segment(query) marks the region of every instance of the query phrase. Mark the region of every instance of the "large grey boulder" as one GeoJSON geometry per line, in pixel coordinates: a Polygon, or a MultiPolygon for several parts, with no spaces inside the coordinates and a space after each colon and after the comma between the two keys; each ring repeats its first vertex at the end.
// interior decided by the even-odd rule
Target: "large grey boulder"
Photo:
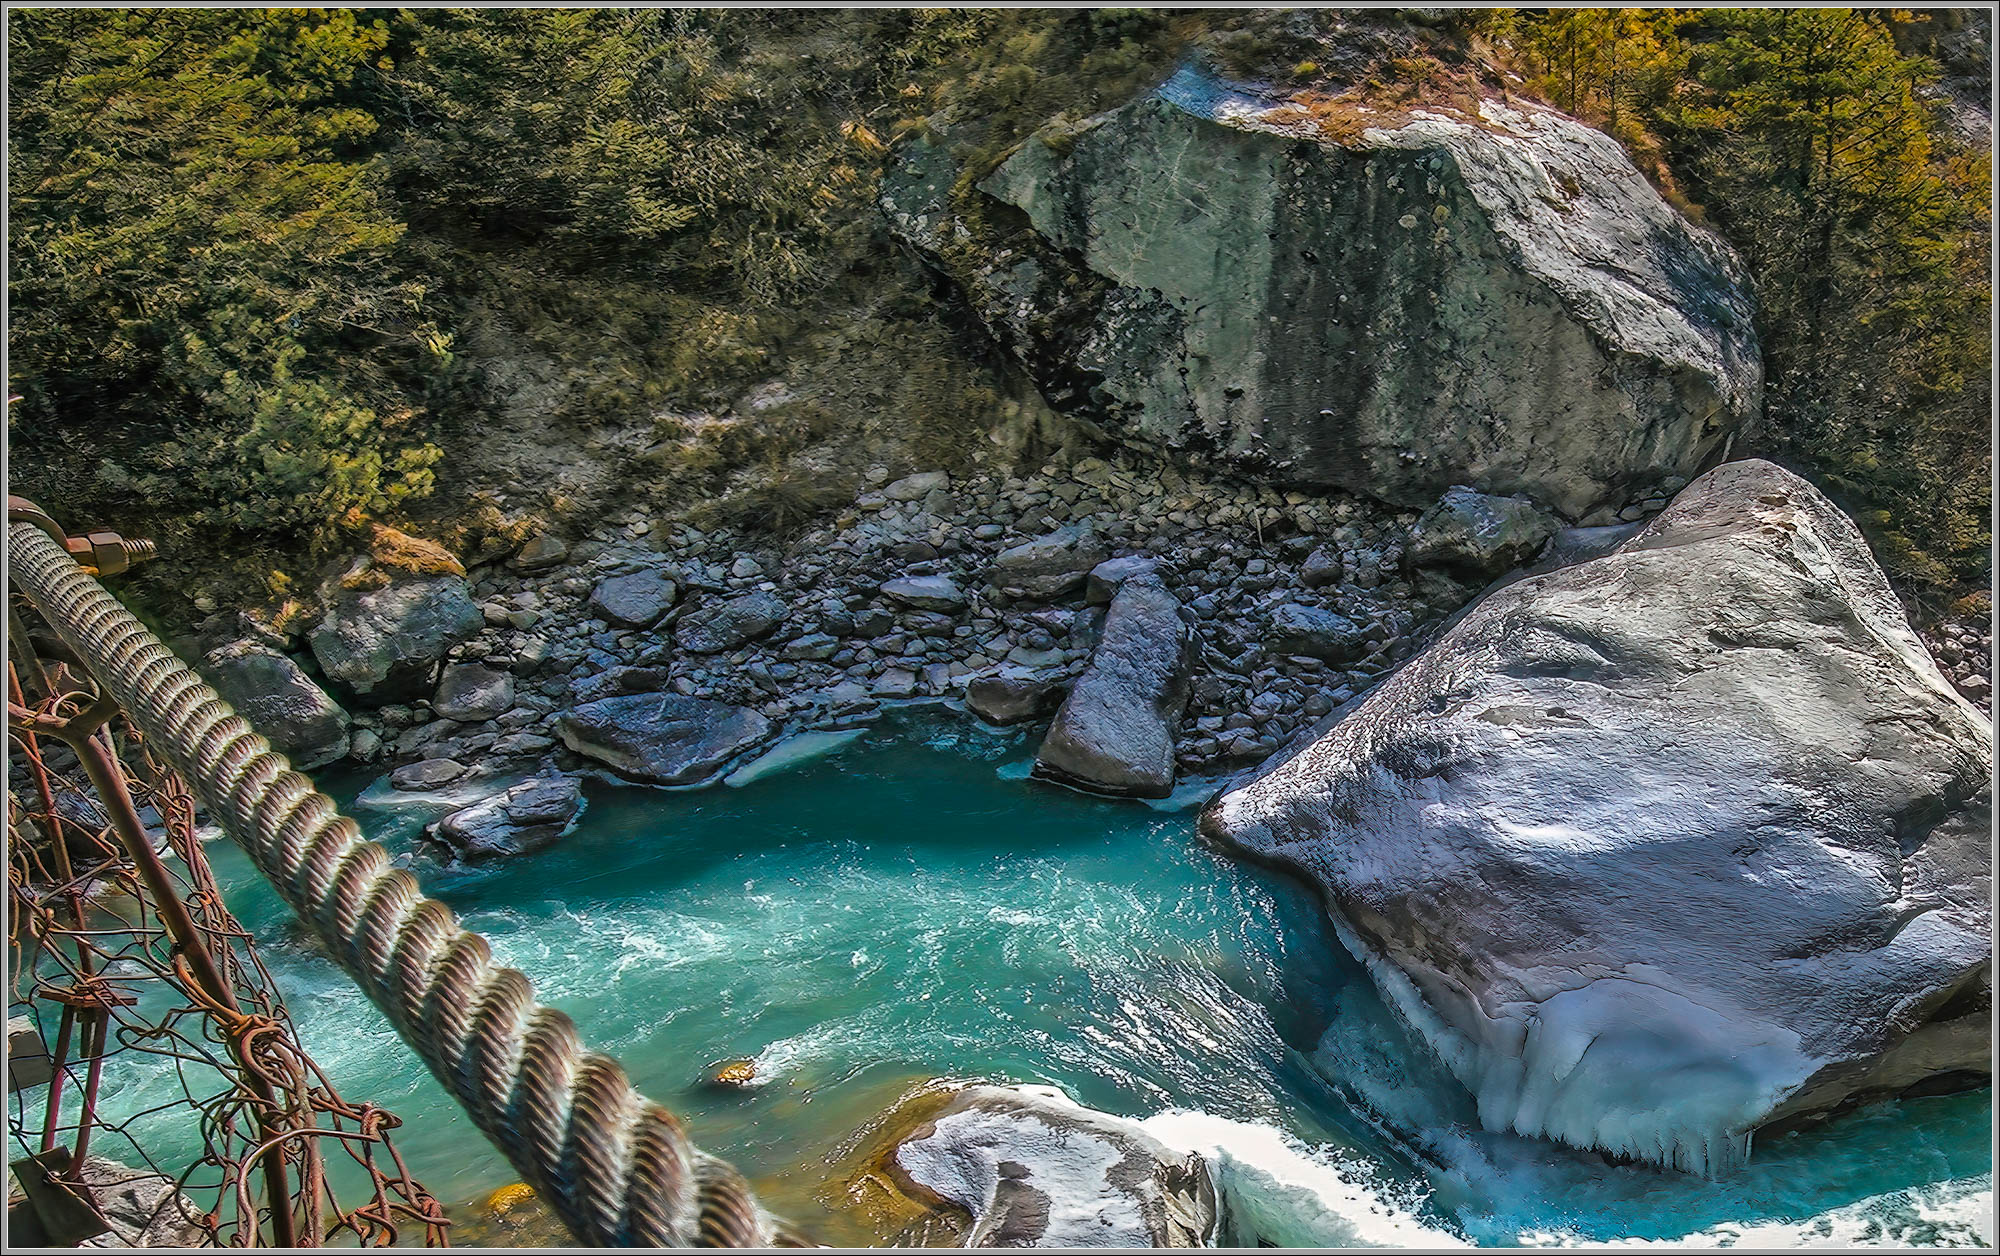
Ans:
{"type": "Polygon", "coordinates": [[[515,703],[515,684],[511,674],[479,663],[463,663],[445,666],[433,699],[433,709],[439,717],[464,722],[473,722],[491,719],[506,713],[515,703]]]}
{"type": "Polygon", "coordinates": [[[297,767],[309,770],[343,758],[349,751],[350,720],[348,714],[287,655],[248,640],[226,644],[205,656],[200,670],[226,701],[297,767]]]}
{"type": "Polygon", "coordinates": [[[1988,1075],[1990,728],[1938,673],[1853,525],[1806,482],[1766,462],[1738,462],[1711,471],[1611,553],[1506,585],[1473,606],[1432,645],[1292,754],[1224,793],[1202,817],[1205,832],[1317,881],[1338,934],[1476,1099],[1483,1124],[1703,1172],[1741,1162],[1753,1133],[1908,1089],[1969,1084],[1988,1075]]]}
{"type": "Polygon", "coordinates": [[[1106,547],[1093,531],[1081,525],[1068,525],[1006,549],[996,556],[990,579],[995,588],[1007,596],[1039,601],[1052,601],[1074,592],[1084,585],[1091,571],[1110,557],[1106,547]]]}
{"type": "Polygon", "coordinates": [[[1464,486],[1455,486],[1417,520],[1405,550],[1406,562],[1416,566],[1438,566],[1476,576],[1493,576],[1533,559],[1557,529],[1555,522],[1524,498],[1483,494],[1464,486]]]}
{"type": "Polygon", "coordinates": [[[1612,139],[1548,109],[1484,102],[1470,115],[1441,104],[1412,115],[1385,108],[1377,126],[1334,134],[1296,104],[1230,92],[1190,68],[1143,100],[1079,124],[1060,124],[1028,140],[977,185],[986,212],[968,217],[954,209],[948,144],[910,143],[885,174],[880,195],[892,227],[958,282],[988,327],[1059,409],[1132,443],[1204,455],[1280,482],[1358,490],[1404,505],[1425,506],[1453,483],[1530,496],[1573,517],[1640,497],[1668,477],[1687,477],[1760,407],[1761,365],[1742,265],[1724,243],[1669,208],[1612,139]]]}
{"type": "Polygon", "coordinates": [[[1052,1091],[974,1085],[960,1091],[894,1148],[894,1172],[923,1191],[970,1215],[972,1223],[961,1244],[967,1248],[1014,1247],[1159,1249],[1208,1246],[1217,1234],[1218,1195],[1204,1159],[1199,1154],[1174,1152],[1131,1122],[1079,1106],[1052,1091]]]}
{"type": "Polygon", "coordinates": [[[713,778],[734,759],[768,738],[771,724],[760,712],[719,702],[667,693],[645,693],[609,697],[586,703],[563,715],[558,722],[558,735],[571,750],[608,766],[623,776],[646,783],[670,786],[698,785],[713,778]]]}
{"type": "Polygon", "coordinates": [[[469,863],[493,858],[530,854],[548,848],[571,830],[585,807],[579,780],[573,776],[552,776],[528,780],[468,807],[454,811],[428,828],[429,835],[451,849],[459,858],[469,863]]]}
{"type": "Polygon", "coordinates": [[[1188,698],[1196,638],[1177,599],[1154,577],[1140,577],[1127,580],[1111,603],[1100,640],[1087,667],[1063,702],[1038,752],[1034,775],[1084,789],[1120,796],[1163,797],[1172,792],[1175,774],[1175,735],[1188,698]]]}
{"type": "Polygon", "coordinates": [[[692,653],[717,653],[733,649],[769,634],[787,615],[787,606],[775,594],[760,591],[713,603],[683,615],[676,627],[676,640],[681,648],[692,653]]]}
{"type": "Polygon", "coordinates": [[[336,581],[321,591],[328,607],[322,620],[310,633],[309,644],[323,674],[359,698],[376,705],[428,696],[446,651],[478,634],[486,620],[469,596],[463,576],[437,575],[394,579],[380,588],[349,588],[336,581]]]}
{"type": "Polygon", "coordinates": [[[596,585],[589,599],[589,607],[595,615],[613,625],[636,628],[649,627],[660,620],[679,598],[679,586],[671,576],[661,571],[648,569],[605,578],[596,585]]]}

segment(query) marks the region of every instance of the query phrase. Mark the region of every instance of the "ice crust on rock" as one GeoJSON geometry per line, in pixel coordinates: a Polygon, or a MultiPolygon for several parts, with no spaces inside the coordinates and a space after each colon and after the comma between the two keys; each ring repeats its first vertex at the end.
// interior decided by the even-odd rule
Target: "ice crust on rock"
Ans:
{"type": "Polygon", "coordinates": [[[1709,472],[1611,554],[1498,588],[1364,701],[1219,798],[1202,820],[1206,831],[1255,855],[1296,867],[1321,886],[1340,940],[1369,966],[1377,986],[1474,1096],[1482,1125],[1708,1174],[1742,1161],[1757,1127],[1827,1112],[1935,1077],[1988,1072],[1990,728],[1937,672],[1853,526],[1807,483],[1767,463],[1743,461],[1709,472]]]}

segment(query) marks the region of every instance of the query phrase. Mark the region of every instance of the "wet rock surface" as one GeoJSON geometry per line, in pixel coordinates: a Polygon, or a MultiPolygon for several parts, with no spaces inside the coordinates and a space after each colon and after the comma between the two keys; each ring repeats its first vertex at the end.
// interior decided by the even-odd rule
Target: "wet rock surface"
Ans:
{"type": "Polygon", "coordinates": [[[427,830],[428,834],[467,862],[535,853],[554,844],[572,828],[585,807],[579,781],[572,776],[555,776],[528,780],[473,805],[452,812],[427,830]]]}
{"type": "Polygon", "coordinates": [[[997,673],[973,678],[966,686],[966,705],[976,716],[992,724],[1006,726],[1048,716],[1060,706],[1067,691],[1067,682],[1025,671],[1003,670],[997,673]]]}
{"type": "Polygon", "coordinates": [[[1075,1105],[1059,1094],[1038,1089],[976,1086],[961,1090],[894,1150],[894,1170],[918,1189],[971,1216],[963,1247],[1015,1247],[1160,1249],[1208,1246],[1217,1232],[1218,1196],[1202,1157],[1174,1152],[1129,1122],[1075,1105]]]}
{"type": "Polygon", "coordinates": [[[1607,554],[1500,587],[1337,722],[1224,794],[1203,816],[1203,830],[1254,855],[1296,868],[1322,887],[1340,937],[1370,963],[1379,985],[1476,1096],[1483,1124],[1708,1173],[1739,1163],[1752,1135],[1922,1085],[1970,1085],[1987,1071],[1991,728],[1935,667],[1853,525],[1804,480],[1754,460],[1718,467],[1607,554]]]}
{"type": "Polygon", "coordinates": [[[572,751],[609,767],[626,778],[643,783],[672,786],[695,785],[713,778],[728,764],[769,736],[770,721],[754,710],[676,694],[634,694],[591,701],[564,714],[557,723],[561,739],[572,751]]]}

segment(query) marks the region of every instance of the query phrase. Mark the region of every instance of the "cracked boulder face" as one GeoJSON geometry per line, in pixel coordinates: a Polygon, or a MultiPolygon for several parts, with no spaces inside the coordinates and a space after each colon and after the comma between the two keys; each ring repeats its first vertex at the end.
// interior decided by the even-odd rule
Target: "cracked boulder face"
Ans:
{"type": "Polygon", "coordinates": [[[957,172],[944,146],[912,143],[884,178],[881,201],[894,229],[955,279],[984,323],[1058,409],[1132,443],[1201,455],[1282,483],[1358,490],[1401,505],[1427,506],[1452,484],[1530,497],[1574,519],[1639,498],[1668,478],[1686,479],[1760,408],[1761,366],[1741,264],[1724,244],[1670,209],[1612,139],[1552,112],[1484,103],[1476,116],[1415,113],[1330,131],[1306,109],[1231,92],[1186,69],[1149,98],[1091,120],[1031,137],[968,194],[950,192],[957,172]]]}
{"type": "Polygon", "coordinates": [[[1980,1084],[1989,1075],[1991,729],[1934,666],[1853,525],[1809,484],[1766,462],[1720,466],[1609,552],[1496,589],[1357,706],[1219,798],[1202,817],[1204,831],[1254,856],[1299,870],[1321,887],[1333,925],[1388,997],[1474,1095],[1485,1126],[1702,1172],[1725,1170],[1747,1154],[1754,1131],[1786,1128],[1870,1099],[1980,1084]]]}

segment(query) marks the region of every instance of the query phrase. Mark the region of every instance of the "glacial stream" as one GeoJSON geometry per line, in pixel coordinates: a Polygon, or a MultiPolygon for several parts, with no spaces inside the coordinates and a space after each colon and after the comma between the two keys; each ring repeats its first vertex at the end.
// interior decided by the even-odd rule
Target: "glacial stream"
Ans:
{"type": "MultiPolygon", "coordinates": [[[[1053,1084],[1088,1106],[1143,1120],[1163,1142],[1208,1153],[1237,1224],[1278,1245],[1542,1245],[1634,1239],[1721,1245],[1977,1245],[1991,1242],[1990,1091],[1885,1105],[1758,1148],[1747,1169],[1714,1183],[1478,1131],[1465,1098],[1389,1018],[1359,965],[1337,949],[1306,889],[1202,847],[1193,834],[1194,809],[1095,800],[1025,779],[1034,741],[951,718],[907,714],[810,761],[740,786],[676,794],[592,783],[578,830],[547,853],[476,870],[441,866],[412,840],[428,813],[376,785],[356,800],[355,814],[582,1027],[586,1041],[617,1056],[644,1090],[684,1115],[701,1145],[738,1163],[773,1206],[828,1243],[884,1242],[892,1229],[841,1203],[857,1134],[900,1097],[936,1078],[1053,1084]],[[737,1092],[703,1084],[714,1063],[753,1059],[759,1084],[737,1092]]],[[[399,1146],[433,1192],[464,1208],[514,1177],[345,978],[311,950],[239,853],[222,841],[209,847],[236,910],[256,934],[310,1046],[346,1094],[387,1105],[405,1119],[399,1146]]],[[[166,1078],[114,1077],[119,1100],[139,1110],[166,1078]]]]}

